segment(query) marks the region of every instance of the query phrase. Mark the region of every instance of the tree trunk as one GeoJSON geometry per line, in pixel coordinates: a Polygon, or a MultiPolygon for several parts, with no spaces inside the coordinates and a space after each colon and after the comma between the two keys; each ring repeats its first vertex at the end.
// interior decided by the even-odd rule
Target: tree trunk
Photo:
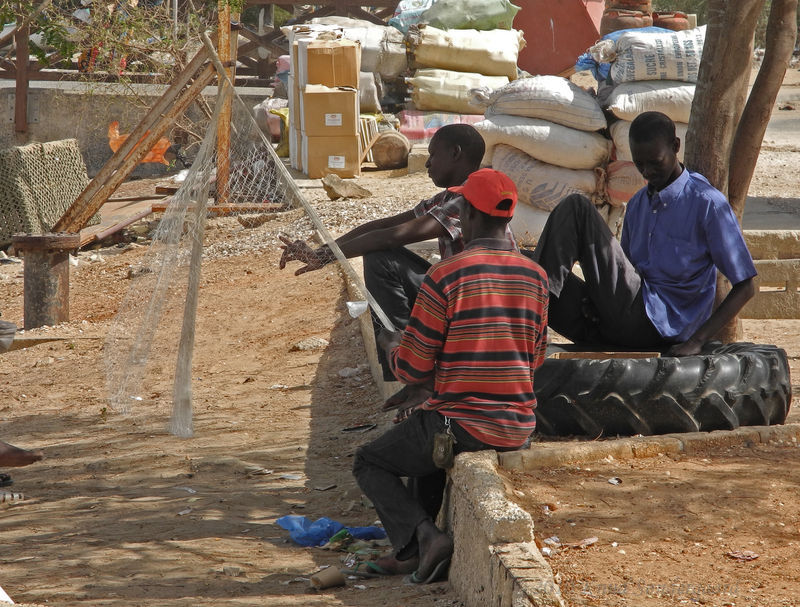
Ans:
{"type": "Polygon", "coordinates": [[[747,194],[769,119],[793,52],[796,36],[796,20],[798,0],[772,0],[767,29],[765,55],[735,133],[730,160],[730,174],[728,182],[728,199],[741,223],[747,194]]]}
{"type": "MultiPolygon", "coordinates": [[[[753,37],[758,16],[764,4],[764,0],[711,0],[708,9],[709,23],[687,137],[685,160],[688,167],[705,175],[714,186],[727,195],[737,217],[741,223],[748,188],[751,181],[767,124],[794,47],[798,0],[773,0],[770,9],[765,56],[749,98],[747,88],[751,68],[753,37]]],[[[741,323],[737,317],[715,336],[724,342],[742,340],[741,323]]],[[[716,305],[729,293],[730,283],[720,274],[717,281],[716,305]]]]}
{"type": "Polygon", "coordinates": [[[751,68],[753,39],[758,17],[765,0],[711,0],[708,5],[708,24],[686,142],[685,161],[687,167],[704,175],[718,189],[727,195],[730,156],[735,126],[739,123],[746,97],[751,68]]]}

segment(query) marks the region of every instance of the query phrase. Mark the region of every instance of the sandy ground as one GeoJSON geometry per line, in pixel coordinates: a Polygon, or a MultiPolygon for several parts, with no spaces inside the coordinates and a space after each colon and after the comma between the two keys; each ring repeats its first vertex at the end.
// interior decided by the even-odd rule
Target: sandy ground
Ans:
{"type": "MultiPolygon", "coordinates": [[[[390,420],[378,411],[378,393],[366,364],[358,322],[347,314],[339,271],[332,266],[299,278],[278,269],[277,232],[293,230],[298,213],[290,212],[285,220],[247,231],[231,218],[212,220],[207,233],[209,259],[204,263],[193,375],[195,438],[181,440],[165,432],[171,400],[171,364],[159,359],[149,375],[140,401],[133,401],[132,416],[122,415],[108,408],[103,371],[103,335],[130,282],[128,272],[148,249],[137,245],[82,253],[71,277],[71,322],[59,327],[26,332],[27,336],[57,335],[68,338],[2,355],[0,421],[3,438],[20,446],[44,448],[45,461],[13,472],[13,491],[25,493],[25,501],[1,509],[4,549],[0,554],[0,584],[15,601],[59,605],[240,605],[457,605],[446,584],[403,586],[401,579],[350,580],[346,588],[308,595],[308,577],[323,565],[341,566],[341,553],[298,547],[273,521],[281,515],[327,516],[350,526],[371,525],[376,513],[363,502],[350,472],[354,446],[375,436],[390,420]],[[306,351],[300,342],[308,338],[324,339],[327,345],[306,351]],[[342,430],[359,424],[379,424],[363,433],[342,430]],[[268,474],[247,474],[252,466],[272,471],[268,474]]],[[[21,265],[0,265],[0,306],[4,319],[22,324],[21,265]]],[[[354,204],[339,202],[322,213],[333,224],[354,204]]],[[[406,184],[417,191],[419,176],[391,186],[399,198],[406,184]]],[[[126,185],[132,189],[153,188],[142,182],[126,185]]]]}
{"type": "Polygon", "coordinates": [[[627,606],[655,607],[692,604],[723,606],[781,607],[795,605],[800,591],[800,568],[795,557],[800,541],[800,505],[796,499],[800,473],[800,444],[754,445],[671,459],[665,456],[623,463],[610,458],[601,462],[557,469],[542,469],[530,474],[510,474],[514,499],[534,516],[537,539],[543,546],[568,605],[627,606]]]}
{"type": "MultiPolygon", "coordinates": [[[[299,277],[277,269],[279,231],[306,236],[312,231],[297,211],[249,231],[232,219],[212,219],[207,232],[193,374],[195,437],[180,440],[165,432],[171,400],[171,361],[157,361],[129,416],[109,408],[105,390],[103,337],[130,283],[128,273],[148,251],[137,243],[82,253],[71,277],[71,323],[28,334],[56,336],[58,340],[0,355],[0,439],[46,452],[44,462],[10,472],[25,500],[0,508],[4,550],[0,551],[0,584],[16,602],[55,605],[188,605],[451,606],[460,604],[445,582],[424,588],[404,585],[400,579],[348,580],[346,588],[309,594],[307,577],[324,565],[339,566],[345,554],[296,546],[274,522],[280,515],[328,516],[351,526],[375,523],[375,511],[362,499],[349,471],[354,449],[391,422],[379,409],[378,392],[369,374],[357,322],[347,314],[341,278],[333,267],[299,277]],[[304,350],[307,338],[323,338],[328,344],[304,350]],[[361,424],[377,426],[360,434],[343,430],[361,424]]],[[[564,542],[603,535],[596,546],[553,559],[564,580],[604,584],[615,575],[650,580],[641,572],[672,567],[663,579],[692,581],[687,571],[707,571],[704,579],[727,584],[716,572],[745,575],[764,568],[762,599],[777,582],[776,602],[796,591],[797,570],[789,556],[798,526],[791,458],[798,452],[787,447],[708,455],[708,462],[659,460],[619,470],[613,461],[602,472],[561,471],[546,482],[519,480],[534,513],[539,503],[560,500],[582,515],[572,528],[566,505],[546,521],[536,518],[540,536],[559,535],[564,542]],[[569,489],[580,480],[595,484],[597,475],[625,478],[621,487],[600,486],[626,495],[669,472],[675,477],[653,501],[649,487],[640,498],[610,502],[585,513],[569,489]],[[668,501],[687,498],[680,487],[694,483],[702,521],[674,522],[674,515],[639,529],[656,512],[698,508],[668,501]],[[627,534],[595,530],[587,513],[607,512],[627,534]],[[749,549],[762,555],[749,563],[729,562],[723,551],[749,549]],[[639,548],[639,539],[670,537],[669,547],[639,548]],[[626,542],[626,558],[609,541],[626,542]],[[716,495],[720,487],[729,487],[735,497],[716,495]]],[[[409,204],[436,191],[424,175],[366,174],[359,182],[375,194],[365,201],[327,201],[319,187],[306,191],[331,230],[340,233],[366,219],[408,209],[409,204]]],[[[769,203],[796,208],[798,152],[782,147],[762,155],[752,193],[769,203]]],[[[746,339],[780,345],[788,349],[795,377],[800,346],[799,321],[745,321],[746,339]]],[[[22,324],[22,266],[0,263],[0,309],[3,319],[22,324]]],[[[152,181],[126,184],[119,195],[152,190],[152,181]]],[[[637,598],[621,596],[619,604],[644,604],[637,598]]],[[[581,589],[575,585],[569,596],[578,601],[581,589]]]]}

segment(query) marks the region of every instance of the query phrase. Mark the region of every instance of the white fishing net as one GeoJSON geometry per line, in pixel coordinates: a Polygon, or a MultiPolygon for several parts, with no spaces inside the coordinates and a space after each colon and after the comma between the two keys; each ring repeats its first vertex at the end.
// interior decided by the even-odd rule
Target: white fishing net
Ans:
{"type": "MultiPolygon", "coordinates": [[[[173,196],[155,233],[145,262],[131,270],[131,285],[107,336],[105,351],[107,387],[112,408],[126,414],[140,400],[148,367],[152,370],[154,349],[158,351],[158,374],[174,374],[173,404],[169,430],[177,436],[187,437],[193,435],[191,373],[195,321],[206,218],[210,213],[238,214],[243,225],[266,215],[302,208],[309,217],[321,239],[342,262],[344,258],[314,210],[307,202],[241,99],[227,86],[218,99],[213,117],[204,139],[183,183],[173,196]],[[227,163],[217,163],[217,125],[227,122],[223,108],[225,97],[231,98],[229,159],[227,163]],[[218,176],[228,173],[227,188],[218,176]]],[[[346,262],[343,267],[374,308],[378,307],[346,262]]]]}

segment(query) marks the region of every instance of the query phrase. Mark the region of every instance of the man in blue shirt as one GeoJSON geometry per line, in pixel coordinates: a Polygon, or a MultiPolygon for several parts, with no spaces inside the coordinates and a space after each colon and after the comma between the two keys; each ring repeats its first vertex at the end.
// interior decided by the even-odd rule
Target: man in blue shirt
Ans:
{"type": "Polygon", "coordinates": [[[726,198],[701,175],[687,170],[678,160],[679,143],[672,120],[660,112],[645,112],[632,121],[629,138],[634,162],[648,184],[628,202],[621,242],[616,240],[589,200],[579,195],[567,196],[551,214],[531,258],[546,270],[550,283],[550,327],[576,343],[588,345],[612,345],[630,348],[666,350],[676,356],[694,354],[740,311],[754,293],[755,268],[735,216],[726,198]],[[732,289],[717,309],[713,310],[717,269],[732,283],[732,289]],[[583,279],[571,272],[575,262],[580,262],[583,279]]]}

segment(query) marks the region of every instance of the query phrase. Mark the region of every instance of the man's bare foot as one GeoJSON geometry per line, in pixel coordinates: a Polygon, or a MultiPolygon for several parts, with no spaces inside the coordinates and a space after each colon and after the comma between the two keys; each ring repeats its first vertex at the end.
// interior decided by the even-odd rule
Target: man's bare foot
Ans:
{"type": "Polygon", "coordinates": [[[413,408],[425,402],[431,396],[432,391],[429,387],[422,385],[405,385],[401,390],[387,399],[382,408],[385,411],[398,408],[407,409],[413,408]]]}
{"type": "Polygon", "coordinates": [[[442,579],[446,576],[453,550],[453,543],[449,536],[438,529],[430,520],[426,518],[417,528],[416,534],[420,553],[419,565],[416,571],[411,575],[411,581],[415,583],[430,583],[442,579]]]}
{"type": "Polygon", "coordinates": [[[417,568],[420,560],[417,556],[404,560],[398,560],[395,555],[385,555],[373,561],[366,561],[367,568],[373,572],[383,575],[403,575],[413,573],[417,568]]]}
{"type": "Polygon", "coordinates": [[[4,442],[0,440],[0,467],[19,467],[31,464],[42,459],[43,455],[41,450],[32,451],[19,448],[4,442]]]}

